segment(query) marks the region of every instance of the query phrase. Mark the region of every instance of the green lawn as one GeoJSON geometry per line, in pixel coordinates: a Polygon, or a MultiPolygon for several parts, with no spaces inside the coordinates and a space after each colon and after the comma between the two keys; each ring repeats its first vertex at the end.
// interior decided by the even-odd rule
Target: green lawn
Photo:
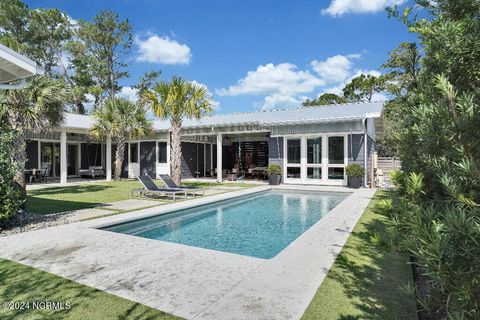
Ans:
{"type": "MultiPolygon", "coordinates": [[[[27,211],[38,214],[47,214],[94,207],[98,204],[129,199],[131,198],[131,190],[137,188],[141,188],[141,184],[138,181],[132,180],[91,183],[85,183],[80,185],[53,187],[37,190],[28,191],[26,207],[27,211]]],[[[219,184],[215,182],[185,182],[183,185],[203,187],[210,187],[220,185],[234,187],[236,186],[245,187],[259,186],[255,184],[239,183],[225,183],[219,184]]],[[[163,185],[158,180],[157,185],[163,185]]]]}
{"type": "Polygon", "coordinates": [[[179,318],[134,302],[101,291],[40,270],[0,258],[0,303],[0,319],[4,320],[25,319],[90,319],[94,320],[101,319],[181,319],[179,318]],[[25,302],[38,302],[42,301],[59,302],[68,302],[72,305],[69,310],[32,310],[33,304],[30,304],[30,310],[5,310],[2,303],[10,301],[25,302]]]}
{"type": "Polygon", "coordinates": [[[141,186],[139,182],[132,180],[126,180],[122,181],[117,181],[93,183],[88,183],[72,186],[53,187],[44,189],[28,191],[26,207],[27,211],[39,214],[44,214],[60,212],[79,209],[90,208],[102,203],[123,200],[131,198],[131,190],[135,188],[140,188],[141,186]]]}
{"type": "Polygon", "coordinates": [[[390,252],[384,247],[375,244],[371,237],[377,233],[383,235],[385,231],[385,217],[375,212],[373,208],[378,200],[386,195],[385,192],[378,191],[355,227],[346,244],[304,314],[302,319],[328,320],[337,319],[342,320],[365,319],[417,319],[415,301],[398,288],[403,284],[413,282],[410,265],[407,264],[408,257],[394,252],[390,252]]]}

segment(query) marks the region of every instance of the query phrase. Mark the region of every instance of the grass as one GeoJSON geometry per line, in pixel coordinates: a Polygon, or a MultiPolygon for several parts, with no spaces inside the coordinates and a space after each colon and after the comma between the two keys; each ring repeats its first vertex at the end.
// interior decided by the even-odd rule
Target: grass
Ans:
{"type": "Polygon", "coordinates": [[[91,208],[102,203],[124,200],[131,198],[131,190],[135,188],[141,188],[140,182],[132,180],[125,180],[123,181],[117,181],[93,183],[88,183],[71,186],[52,187],[43,189],[28,191],[26,206],[27,211],[38,214],[44,214],[61,212],[80,209],[91,208]]]}
{"type": "Polygon", "coordinates": [[[94,320],[101,319],[181,319],[174,316],[151,308],[75,282],[40,270],[0,258],[0,299],[2,303],[10,301],[25,302],[31,301],[30,309],[18,310],[8,310],[0,306],[0,319],[4,320],[23,319],[90,319],[94,320]],[[58,310],[47,309],[43,310],[32,310],[33,301],[69,302],[71,305],[70,309],[58,310]]]}
{"type": "Polygon", "coordinates": [[[318,320],[325,319],[353,320],[358,319],[417,319],[415,301],[399,289],[403,285],[409,283],[413,286],[413,280],[408,257],[404,255],[389,251],[384,243],[387,237],[385,233],[385,217],[376,212],[374,208],[377,201],[386,196],[385,191],[379,191],[364,212],[331,269],[309,305],[302,318],[303,320],[312,319],[318,320]]]}
{"type": "MultiPolygon", "coordinates": [[[[26,203],[26,210],[32,213],[41,214],[47,214],[82,209],[91,208],[103,203],[131,199],[131,190],[134,189],[142,188],[141,184],[137,181],[133,180],[123,180],[121,181],[116,181],[92,183],[85,183],[80,185],[52,187],[36,190],[29,190],[26,203]]],[[[225,183],[188,181],[182,184],[187,186],[208,187],[218,186],[241,187],[249,187],[258,186],[257,184],[239,183],[225,183]]],[[[163,185],[158,180],[157,185],[163,185]]]]}

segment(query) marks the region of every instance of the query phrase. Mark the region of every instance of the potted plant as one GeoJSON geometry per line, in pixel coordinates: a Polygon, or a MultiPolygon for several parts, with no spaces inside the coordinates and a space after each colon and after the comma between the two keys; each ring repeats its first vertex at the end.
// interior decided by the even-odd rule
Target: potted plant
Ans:
{"type": "Polygon", "coordinates": [[[267,171],[269,183],[271,185],[279,185],[281,181],[281,175],[282,169],[280,165],[278,164],[273,163],[268,166],[267,171]]]}
{"type": "Polygon", "coordinates": [[[348,186],[351,188],[360,188],[362,185],[362,181],[365,173],[365,169],[360,165],[356,163],[353,163],[346,166],[346,174],[348,178],[348,186]]]}

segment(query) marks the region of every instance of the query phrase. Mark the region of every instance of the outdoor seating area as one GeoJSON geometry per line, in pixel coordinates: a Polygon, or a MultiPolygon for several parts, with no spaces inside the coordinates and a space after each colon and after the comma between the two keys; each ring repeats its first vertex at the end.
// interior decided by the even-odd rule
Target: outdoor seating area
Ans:
{"type": "Polygon", "coordinates": [[[46,180],[47,170],[39,169],[27,169],[29,170],[24,170],[25,177],[25,181],[28,183],[35,183],[42,182],[46,182],[46,180]]]}
{"type": "Polygon", "coordinates": [[[178,197],[186,199],[190,196],[200,196],[204,195],[204,191],[202,188],[192,187],[180,187],[173,181],[169,175],[160,175],[161,178],[165,185],[165,187],[160,188],[150,176],[147,175],[137,176],[138,181],[143,185],[144,189],[132,189],[132,198],[137,194],[144,197],[158,198],[165,197],[171,197],[174,202],[178,197]]]}

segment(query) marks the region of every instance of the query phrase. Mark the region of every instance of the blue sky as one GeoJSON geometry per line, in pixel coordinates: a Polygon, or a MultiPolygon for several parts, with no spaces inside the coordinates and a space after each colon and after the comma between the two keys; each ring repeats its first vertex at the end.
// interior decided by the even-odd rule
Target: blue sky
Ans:
{"type": "Polygon", "coordinates": [[[128,86],[135,84],[143,73],[150,70],[162,70],[162,79],[168,79],[174,74],[206,85],[218,104],[217,112],[221,113],[298,106],[305,97],[314,97],[326,91],[336,92],[352,77],[362,72],[376,74],[380,71],[380,66],[387,58],[388,52],[404,41],[414,41],[413,37],[400,22],[388,18],[384,10],[385,6],[395,3],[404,5],[407,0],[326,0],[322,1],[256,0],[235,1],[153,0],[36,0],[26,1],[30,7],[56,7],[66,12],[74,19],[90,19],[102,9],[116,10],[122,18],[128,18],[132,25],[136,40],[128,60],[130,77],[120,83],[125,86],[122,95],[134,97],[128,86]]]}

